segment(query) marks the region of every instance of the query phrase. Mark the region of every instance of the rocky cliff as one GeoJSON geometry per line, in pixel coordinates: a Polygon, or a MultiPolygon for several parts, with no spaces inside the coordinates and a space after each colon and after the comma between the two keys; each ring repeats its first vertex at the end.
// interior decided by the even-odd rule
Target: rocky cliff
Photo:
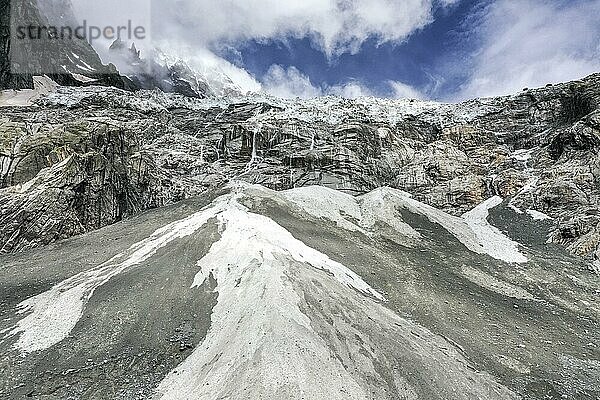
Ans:
{"type": "Polygon", "coordinates": [[[458,216],[493,196],[500,195],[515,213],[550,219],[554,227],[548,240],[566,246],[573,254],[592,257],[600,241],[599,187],[600,171],[600,74],[579,81],[529,90],[507,97],[474,100],[459,104],[402,100],[321,98],[312,100],[282,100],[258,95],[218,100],[193,99],[154,91],[131,93],[112,88],[62,88],[28,108],[2,108],[0,115],[0,204],[0,249],[13,252],[102,227],[146,209],[168,204],[200,194],[235,178],[277,189],[283,189],[318,184],[357,195],[385,185],[412,193],[416,199],[458,216]]]}
{"type": "Polygon", "coordinates": [[[33,88],[33,80],[31,76],[16,75],[11,72],[11,68],[9,56],[10,52],[11,34],[11,0],[1,0],[0,3],[0,89],[10,89],[33,88]]]}
{"type": "Polygon", "coordinates": [[[24,26],[46,27],[51,26],[78,26],[73,16],[69,16],[71,7],[70,2],[65,5],[43,0],[26,0],[20,1],[0,0],[0,89],[33,89],[33,75],[48,75],[55,81],[63,85],[82,86],[91,84],[109,86],[132,90],[138,87],[128,79],[121,76],[113,64],[104,65],[96,52],[86,40],[74,36],[68,40],[25,40],[16,47],[14,36],[16,32],[11,32],[11,23],[19,22],[24,26]],[[66,21],[56,16],[56,8],[67,14],[66,21]]]}

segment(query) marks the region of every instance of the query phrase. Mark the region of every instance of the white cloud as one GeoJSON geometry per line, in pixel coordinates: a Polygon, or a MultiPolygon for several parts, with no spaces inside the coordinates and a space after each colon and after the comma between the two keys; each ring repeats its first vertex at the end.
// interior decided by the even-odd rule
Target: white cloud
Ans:
{"type": "Polygon", "coordinates": [[[303,74],[295,67],[290,67],[286,69],[279,65],[272,65],[263,80],[263,90],[271,95],[284,98],[311,98],[321,96],[322,92],[320,88],[315,87],[307,76],[303,74]]]}
{"type": "Polygon", "coordinates": [[[224,45],[252,40],[264,41],[273,40],[284,40],[291,37],[301,38],[309,37],[315,45],[329,56],[334,56],[346,52],[357,52],[364,41],[372,37],[378,38],[380,42],[397,42],[403,40],[414,31],[425,26],[432,21],[433,0],[243,0],[171,0],[155,3],[153,12],[156,17],[155,36],[178,37],[191,43],[206,47],[224,45]]]}
{"type": "Polygon", "coordinates": [[[355,81],[352,81],[347,83],[333,86],[327,88],[327,94],[352,99],[363,97],[374,96],[374,94],[371,90],[360,83],[355,81]]]}
{"type": "Polygon", "coordinates": [[[420,92],[408,85],[401,82],[393,81],[388,81],[388,93],[381,94],[374,91],[358,81],[351,81],[337,85],[321,87],[313,84],[309,77],[294,67],[285,68],[279,65],[272,65],[263,80],[262,85],[263,91],[277,97],[290,98],[312,98],[325,95],[329,95],[352,99],[363,97],[376,96],[398,98],[415,98],[420,99],[424,97],[420,92]]]}
{"type": "Polygon", "coordinates": [[[386,82],[388,88],[383,93],[375,91],[361,83],[357,81],[351,81],[347,83],[329,87],[325,90],[325,94],[338,96],[352,99],[362,97],[384,97],[396,99],[422,99],[426,96],[413,87],[401,82],[390,80],[386,82]]]}
{"type": "MultiPolygon", "coordinates": [[[[275,41],[284,43],[291,38],[309,38],[314,46],[331,59],[344,53],[357,53],[366,40],[374,38],[380,43],[391,42],[398,43],[406,39],[409,35],[433,21],[433,10],[456,0],[219,0],[135,0],[136,4],[152,4],[152,24],[148,31],[152,36],[153,42],[135,43],[143,55],[150,56],[154,46],[171,57],[178,57],[199,70],[200,74],[207,77],[216,71],[217,78],[225,74],[245,90],[259,90],[260,86],[253,77],[242,68],[243,60],[239,59],[235,65],[215,55],[211,49],[230,54],[248,41],[270,42],[275,41]]],[[[316,87],[295,68],[284,69],[280,67],[271,69],[265,79],[266,90],[277,95],[309,97],[321,94],[333,93],[348,97],[371,95],[370,91],[356,82],[325,88],[316,87]]],[[[94,3],[93,12],[95,16],[111,21],[120,19],[114,13],[114,9],[94,3]]],[[[72,0],[75,6],[87,5],[88,0],[72,0]]],[[[98,49],[108,59],[106,52],[98,49]]]]}
{"type": "Polygon", "coordinates": [[[388,81],[388,85],[389,85],[393,92],[393,97],[397,99],[407,98],[408,99],[422,99],[424,98],[423,94],[411,86],[401,82],[397,81],[388,81]]]}
{"type": "Polygon", "coordinates": [[[443,7],[449,7],[459,3],[461,1],[459,0],[437,0],[439,4],[443,7]]]}
{"type": "Polygon", "coordinates": [[[600,25],[597,20],[600,13],[600,1],[570,2],[542,2],[530,0],[498,0],[488,8],[480,30],[482,37],[482,48],[475,58],[474,71],[470,79],[460,92],[459,98],[500,95],[517,92],[525,87],[538,87],[550,83],[562,82],[579,78],[600,70],[600,25]]]}
{"type": "Polygon", "coordinates": [[[322,87],[314,85],[311,81],[309,77],[294,67],[285,68],[279,65],[272,65],[262,81],[263,91],[274,96],[286,98],[312,98],[327,95],[332,95],[347,98],[354,98],[367,96],[371,96],[372,92],[367,88],[358,82],[352,81],[344,84],[322,87]]]}
{"type": "Polygon", "coordinates": [[[358,82],[352,81],[344,84],[322,87],[313,85],[309,77],[294,67],[285,68],[279,65],[272,65],[262,82],[263,87],[263,91],[274,96],[286,98],[312,98],[326,95],[330,95],[353,99],[359,97],[372,96],[373,94],[368,88],[358,82]]]}
{"type": "MultiPolygon", "coordinates": [[[[214,75],[213,86],[218,86],[221,78],[227,80],[227,76],[244,91],[256,91],[261,89],[261,84],[243,68],[243,61],[240,57],[234,65],[207,49],[217,49],[220,54],[234,54],[246,42],[252,40],[263,42],[278,41],[284,43],[291,38],[309,38],[315,48],[319,49],[330,59],[345,53],[357,53],[366,40],[374,38],[380,43],[391,42],[398,43],[407,39],[411,34],[432,22],[434,9],[451,5],[460,0],[220,0],[135,0],[136,3],[152,3],[153,22],[150,31],[154,43],[136,43],[143,55],[151,56],[154,44],[171,58],[180,58],[199,71],[200,75],[209,79],[214,75]]],[[[295,68],[273,67],[264,79],[265,91],[282,97],[312,97],[325,94],[333,94],[350,98],[375,95],[372,91],[358,82],[350,82],[328,87],[318,87],[295,68]]],[[[94,2],[94,14],[110,21],[116,17],[113,10],[94,2]]],[[[402,87],[391,84],[390,91],[396,94],[402,87]]],[[[88,4],[87,0],[72,0],[75,5],[88,4]]],[[[103,49],[98,49],[106,59],[112,61],[103,49]]],[[[403,88],[402,93],[409,93],[403,88]]]]}

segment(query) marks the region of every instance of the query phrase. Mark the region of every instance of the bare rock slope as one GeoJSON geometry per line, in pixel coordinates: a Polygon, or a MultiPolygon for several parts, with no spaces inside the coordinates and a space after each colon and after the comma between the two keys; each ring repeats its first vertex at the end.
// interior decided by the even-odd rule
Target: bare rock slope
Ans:
{"type": "Polygon", "coordinates": [[[599,311],[597,278],[580,259],[543,242],[550,224],[517,214],[497,196],[459,218],[420,202],[398,189],[381,188],[357,197],[317,185],[279,192],[236,180],[222,189],[158,210],[151,211],[91,233],[24,253],[0,256],[0,398],[77,399],[454,399],[596,399],[600,392],[599,311]],[[519,229],[500,230],[506,217],[519,229]]]}

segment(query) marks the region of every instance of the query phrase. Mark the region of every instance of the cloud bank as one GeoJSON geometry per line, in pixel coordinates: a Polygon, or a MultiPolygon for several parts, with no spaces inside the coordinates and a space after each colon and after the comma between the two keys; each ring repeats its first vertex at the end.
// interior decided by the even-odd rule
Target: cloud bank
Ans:
{"type": "Polygon", "coordinates": [[[267,93],[278,97],[287,98],[312,98],[327,95],[333,95],[346,98],[355,98],[372,96],[398,98],[413,98],[418,99],[423,98],[422,94],[412,87],[401,82],[391,81],[386,82],[388,89],[386,93],[377,93],[357,81],[351,81],[341,84],[330,86],[318,86],[313,83],[308,76],[304,74],[295,67],[291,67],[285,68],[280,65],[273,65],[263,79],[263,85],[262,90],[267,93]]]}
{"type": "MultiPolygon", "coordinates": [[[[375,38],[379,44],[389,42],[398,43],[407,39],[411,34],[432,22],[434,9],[452,4],[458,0],[226,0],[132,0],[136,3],[152,1],[152,19],[151,30],[153,42],[168,59],[181,59],[205,76],[225,74],[244,91],[256,91],[262,89],[271,94],[284,97],[311,97],[327,94],[334,94],[347,97],[358,97],[375,94],[359,82],[348,82],[328,87],[314,86],[306,76],[292,66],[281,67],[274,65],[260,82],[246,71],[242,60],[234,64],[216,55],[224,50],[232,51],[250,41],[269,43],[276,42],[285,43],[291,38],[308,38],[313,46],[332,60],[343,53],[357,54],[365,41],[375,38]]],[[[114,10],[95,5],[92,9],[95,16],[108,19],[113,18],[114,10]]],[[[75,8],[90,9],[89,0],[73,0],[75,8]]],[[[143,55],[153,54],[153,48],[144,48],[145,43],[138,43],[143,55]]],[[[395,97],[398,86],[390,87],[390,94],[395,97]]],[[[107,61],[111,61],[107,52],[99,50],[107,61]]]]}
{"type": "Polygon", "coordinates": [[[356,53],[363,42],[370,38],[377,38],[379,42],[398,42],[407,38],[412,32],[423,27],[432,21],[433,0],[246,0],[242,1],[230,0],[172,0],[168,1],[155,2],[153,10],[157,18],[156,25],[153,30],[155,35],[172,37],[209,47],[230,45],[250,40],[265,41],[284,41],[289,38],[310,38],[316,48],[321,50],[330,57],[347,52],[356,53]]]}

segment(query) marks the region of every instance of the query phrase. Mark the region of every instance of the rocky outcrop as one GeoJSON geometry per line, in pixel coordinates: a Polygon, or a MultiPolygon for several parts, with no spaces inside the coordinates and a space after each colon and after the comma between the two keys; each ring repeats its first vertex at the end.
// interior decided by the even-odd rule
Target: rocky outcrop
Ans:
{"type": "Polygon", "coordinates": [[[10,28],[11,24],[11,0],[0,0],[0,89],[12,89],[33,88],[33,81],[31,76],[25,75],[16,75],[12,73],[11,68],[9,55],[10,51],[11,37],[11,32],[10,28]]]}
{"type": "Polygon", "coordinates": [[[1,215],[0,222],[1,252],[7,252],[23,249],[79,234],[113,223],[142,210],[163,205],[162,192],[159,175],[153,160],[140,147],[138,134],[149,127],[130,123],[105,120],[81,119],[51,126],[3,120],[0,124],[2,151],[0,155],[2,170],[1,184],[8,189],[0,190],[1,215]]]}
{"type": "MultiPolygon", "coordinates": [[[[351,100],[327,97],[313,100],[284,100],[261,96],[203,100],[155,91],[126,92],[110,88],[62,88],[30,108],[4,109],[0,127],[3,200],[2,217],[9,220],[31,206],[12,198],[24,198],[47,178],[48,171],[68,158],[77,179],[62,179],[61,191],[44,191],[42,203],[49,204],[62,196],[71,199],[56,209],[47,208],[1,232],[0,241],[8,252],[41,242],[33,237],[47,236],[43,243],[109,224],[137,211],[194,196],[235,178],[279,189],[317,184],[360,195],[380,186],[391,186],[412,193],[415,199],[459,216],[495,194],[505,198],[516,212],[536,211],[554,218],[555,228],[548,239],[561,244],[577,255],[592,255],[598,246],[598,225],[600,162],[598,154],[600,119],[600,75],[593,75],[580,81],[525,91],[519,95],[449,104],[401,100],[396,101],[370,98],[351,100]],[[46,235],[40,228],[48,217],[61,221],[67,218],[67,210],[74,210],[80,225],[57,223],[59,234],[46,235]],[[90,218],[99,206],[100,218],[90,218]]],[[[63,166],[54,174],[68,175],[63,166]]]]}

